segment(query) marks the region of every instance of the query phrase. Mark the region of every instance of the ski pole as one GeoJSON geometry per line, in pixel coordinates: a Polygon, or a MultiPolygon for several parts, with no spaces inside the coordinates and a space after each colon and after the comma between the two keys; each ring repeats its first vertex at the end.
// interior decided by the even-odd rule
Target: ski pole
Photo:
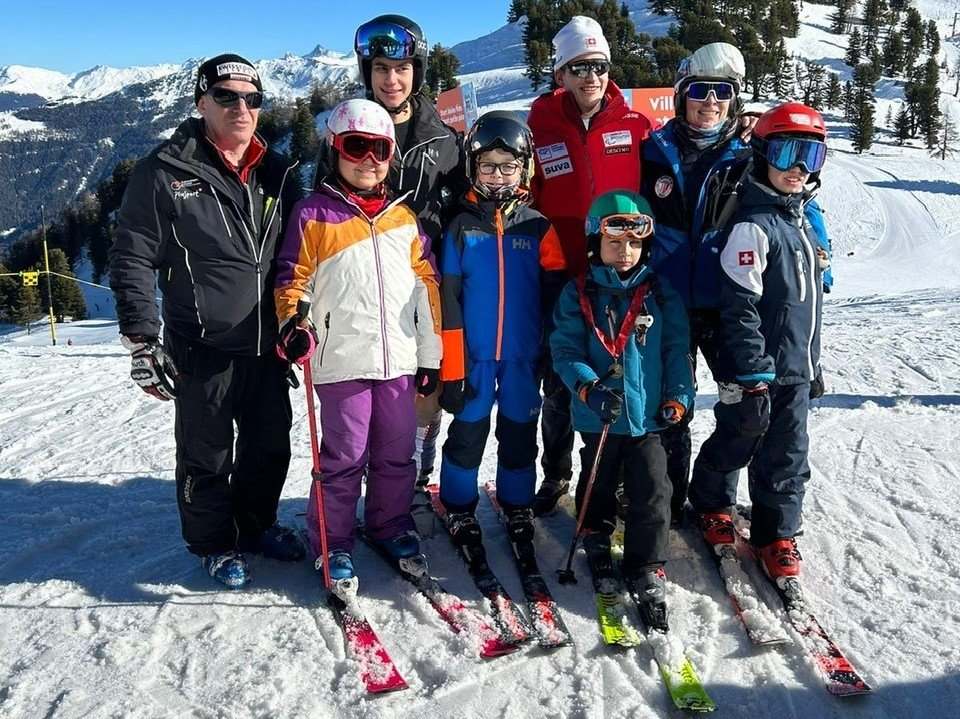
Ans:
{"type": "Polygon", "coordinates": [[[309,357],[303,364],[310,434],[313,464],[311,476],[314,483],[316,500],[321,547],[322,568],[324,585],[328,592],[331,591],[332,585],[329,570],[326,530],[324,518],[324,510],[317,428],[314,400],[314,388],[312,379],[311,363],[309,357]]]}
{"type": "Polygon", "coordinates": [[[610,428],[610,422],[604,422],[590,474],[585,489],[581,508],[578,514],[574,534],[565,568],[557,570],[559,584],[567,584],[576,583],[576,577],[572,568],[572,564],[578,541],[581,535],[582,527],[592,490],[597,474],[602,453],[610,428]]]}

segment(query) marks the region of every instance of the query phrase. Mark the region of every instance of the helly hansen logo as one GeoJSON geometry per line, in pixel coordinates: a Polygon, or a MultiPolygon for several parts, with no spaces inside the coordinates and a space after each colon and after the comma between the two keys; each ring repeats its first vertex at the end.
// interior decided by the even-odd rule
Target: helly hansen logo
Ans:
{"type": "Polygon", "coordinates": [[[513,238],[512,243],[512,248],[515,250],[528,250],[532,249],[532,243],[530,239],[526,238],[513,238]]]}
{"type": "Polygon", "coordinates": [[[754,253],[753,251],[742,251],[738,253],[738,262],[740,267],[747,266],[752,266],[755,264],[754,253]]]}

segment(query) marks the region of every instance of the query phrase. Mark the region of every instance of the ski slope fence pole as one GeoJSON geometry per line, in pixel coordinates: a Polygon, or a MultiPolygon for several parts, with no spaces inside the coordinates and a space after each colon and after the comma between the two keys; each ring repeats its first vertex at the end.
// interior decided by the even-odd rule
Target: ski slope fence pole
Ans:
{"type": "Polygon", "coordinates": [[[572,568],[572,564],[578,541],[581,535],[582,527],[592,491],[596,478],[603,449],[607,439],[611,423],[604,422],[603,427],[584,494],[581,507],[578,513],[575,529],[565,569],[557,570],[558,580],[561,584],[576,583],[576,577],[572,568]]]}
{"type": "Polygon", "coordinates": [[[329,568],[322,485],[320,467],[320,462],[314,394],[314,386],[312,380],[311,360],[307,358],[303,365],[312,455],[313,464],[312,469],[312,478],[315,490],[321,548],[321,557],[324,586],[329,591],[332,587],[329,568]]]}

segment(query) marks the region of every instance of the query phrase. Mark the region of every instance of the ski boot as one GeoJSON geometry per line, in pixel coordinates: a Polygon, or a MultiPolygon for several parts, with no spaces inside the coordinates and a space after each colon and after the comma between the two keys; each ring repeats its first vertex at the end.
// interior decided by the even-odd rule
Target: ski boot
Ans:
{"type": "Polygon", "coordinates": [[[534,534],[533,515],[532,509],[526,508],[517,508],[505,509],[507,532],[509,539],[513,544],[526,543],[532,542],[534,534]]]}
{"type": "Polygon", "coordinates": [[[249,584],[251,577],[250,569],[243,554],[234,550],[202,556],[202,563],[209,576],[229,589],[240,589],[249,584]]]}
{"type": "MultiPolygon", "coordinates": [[[[359,584],[354,568],[351,554],[345,550],[331,550],[328,555],[328,563],[331,586],[331,592],[343,602],[348,605],[356,600],[359,584]]],[[[315,563],[316,571],[323,573],[323,559],[318,557],[315,563]]]]}
{"type": "Polygon", "coordinates": [[[762,570],[773,583],[795,603],[803,603],[799,579],[801,562],[801,556],[794,538],[782,538],[762,547],[756,549],[762,570]]]}
{"type": "Polygon", "coordinates": [[[654,570],[643,571],[634,576],[626,576],[624,581],[638,608],[642,621],[648,630],[668,631],[667,608],[665,600],[665,574],[662,568],[654,570]]]}
{"type": "Polygon", "coordinates": [[[376,540],[377,545],[397,564],[401,571],[417,577],[426,576],[427,572],[426,558],[421,552],[419,537],[414,530],[406,530],[386,539],[376,540]]]}
{"type": "Polygon", "coordinates": [[[569,480],[554,478],[545,478],[540,487],[536,493],[532,506],[534,516],[543,516],[552,512],[555,508],[560,498],[568,492],[570,484],[569,480]]]}
{"type": "Polygon", "coordinates": [[[474,511],[466,512],[451,512],[448,516],[449,532],[455,544],[465,551],[470,552],[482,547],[482,532],[474,511]]]}
{"type": "Polygon", "coordinates": [[[275,523],[258,537],[241,539],[240,548],[244,551],[262,555],[275,560],[292,562],[301,561],[306,555],[306,549],[299,537],[290,529],[283,526],[278,523],[275,523]]]}
{"type": "Polygon", "coordinates": [[[704,538],[716,554],[723,556],[725,552],[734,547],[736,532],[730,513],[725,511],[699,513],[696,517],[696,523],[704,538]]]}

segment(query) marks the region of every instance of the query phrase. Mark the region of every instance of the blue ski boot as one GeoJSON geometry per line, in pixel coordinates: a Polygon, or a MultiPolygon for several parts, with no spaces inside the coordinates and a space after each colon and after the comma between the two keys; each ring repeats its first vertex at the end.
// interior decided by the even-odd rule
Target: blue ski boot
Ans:
{"type": "MultiPolygon", "coordinates": [[[[352,604],[356,599],[359,583],[355,573],[351,554],[345,550],[333,550],[329,552],[327,560],[329,568],[331,586],[330,591],[346,604],[352,604]]],[[[318,558],[314,566],[322,576],[323,568],[323,558],[318,558]]]]}
{"type": "Polygon", "coordinates": [[[306,555],[306,548],[300,539],[292,530],[276,522],[258,537],[241,539],[240,546],[244,551],[263,555],[274,560],[295,562],[303,559],[306,555]]]}
{"type": "Polygon", "coordinates": [[[240,589],[246,586],[251,580],[251,573],[245,558],[239,551],[229,550],[224,552],[202,556],[202,561],[204,568],[213,579],[230,589],[240,589]]]}
{"type": "Polygon", "coordinates": [[[377,540],[377,544],[381,546],[391,558],[398,562],[402,560],[411,558],[421,554],[419,537],[414,530],[406,530],[387,539],[377,540]]]}

